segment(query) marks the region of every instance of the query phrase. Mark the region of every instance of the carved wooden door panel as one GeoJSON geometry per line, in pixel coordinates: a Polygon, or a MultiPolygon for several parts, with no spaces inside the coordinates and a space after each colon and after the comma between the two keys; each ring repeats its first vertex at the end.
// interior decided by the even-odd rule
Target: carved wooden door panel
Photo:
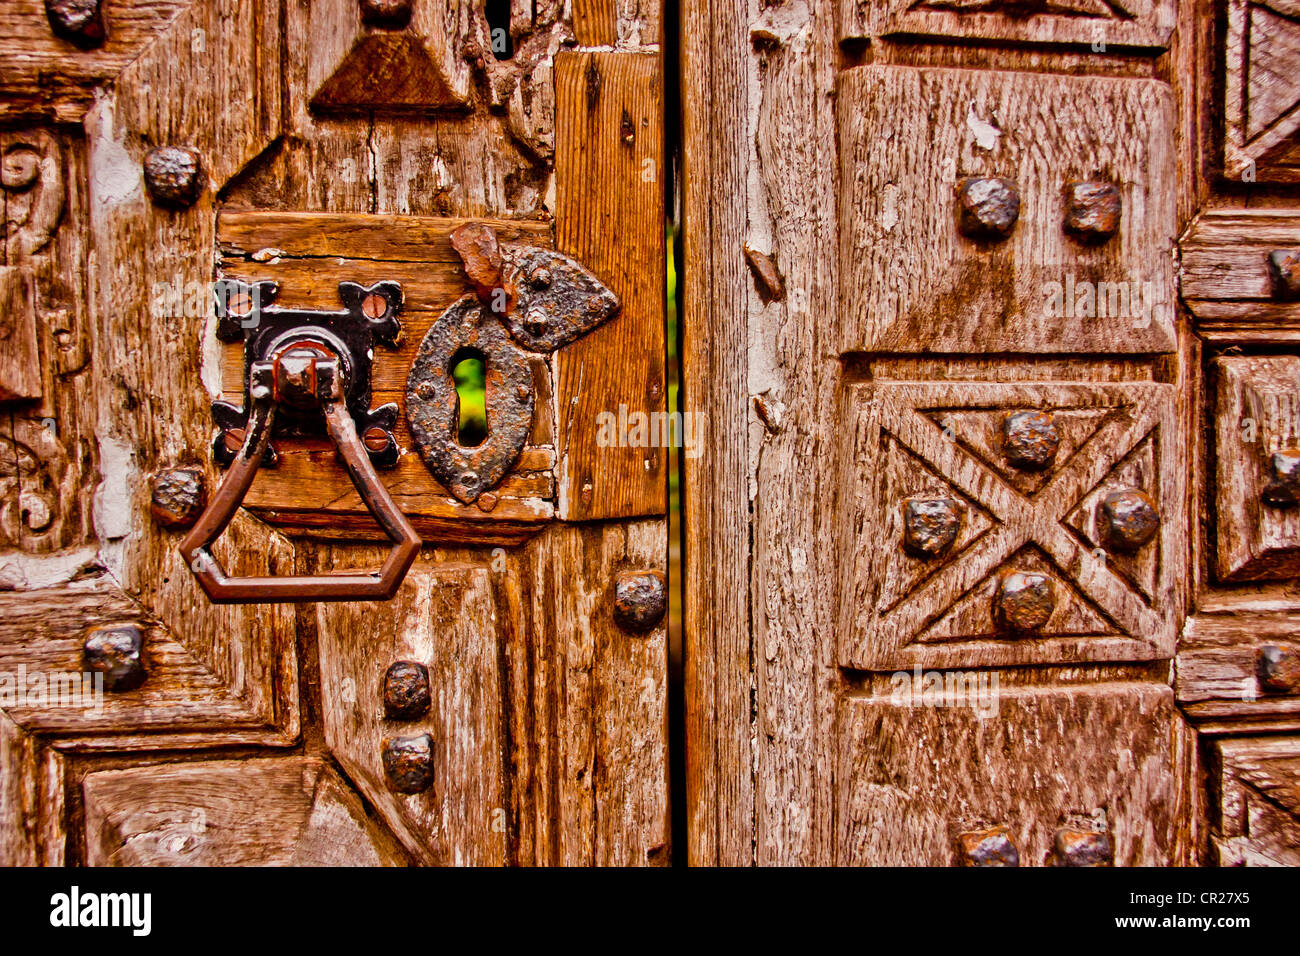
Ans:
{"type": "Polygon", "coordinates": [[[657,4],[443,0],[178,0],[145,4],[22,0],[0,10],[0,144],[6,229],[0,273],[0,802],[0,862],[62,864],[503,864],[668,862],[666,562],[666,451],[626,430],[665,411],[663,86],[657,4]],[[349,389],[363,378],[376,419],[349,393],[344,430],[360,428],[365,460],[424,546],[391,601],[227,604],[210,601],[192,571],[244,576],[318,576],[377,565],[387,549],[367,507],[317,418],[284,419],[284,407],[328,366],[349,389]],[[315,315],[318,330],[376,329],[369,347],[329,341],[303,366],[276,352],[273,399],[245,360],[260,322],[288,322],[315,315]],[[199,568],[177,546],[222,484],[223,464],[248,458],[258,470],[240,509],[199,568]],[[454,377],[463,359],[477,360],[485,381],[485,418],[475,436],[454,377]],[[250,455],[261,401],[282,409],[266,455],[250,455]]]}
{"type": "Polygon", "coordinates": [[[684,83],[705,93],[685,100],[684,407],[710,410],[704,453],[686,462],[687,589],[685,611],[690,855],[695,862],[975,865],[1296,864],[1297,536],[1300,243],[1296,162],[1300,108],[1300,6],[1280,0],[1136,0],[1042,3],[947,0],[803,0],[742,8],[698,0],[683,8],[684,83]]]}

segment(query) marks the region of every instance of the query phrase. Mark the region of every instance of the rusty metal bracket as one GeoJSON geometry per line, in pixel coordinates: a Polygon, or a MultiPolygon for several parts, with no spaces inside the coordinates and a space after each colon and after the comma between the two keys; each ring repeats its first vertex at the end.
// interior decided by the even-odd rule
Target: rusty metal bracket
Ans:
{"type": "Polygon", "coordinates": [[[400,336],[401,287],[391,281],[364,288],[354,283],[340,283],[341,311],[281,309],[271,304],[278,289],[274,283],[229,282],[218,285],[217,305],[220,322],[237,321],[245,338],[246,394],[243,409],[221,401],[212,408],[221,430],[213,450],[231,469],[217,493],[179,546],[198,582],[214,603],[291,602],[390,599],[418,553],[421,541],[380,480],[371,463],[395,463],[398,454],[392,432],[397,410],[395,404],[370,409],[370,373],[375,341],[396,345],[400,336]],[[381,569],[310,577],[227,577],[209,549],[231,521],[269,452],[273,434],[310,434],[323,430],[334,442],[354,487],[395,546],[381,569]],[[238,431],[238,449],[231,448],[231,437],[238,431]]]}
{"type": "Polygon", "coordinates": [[[528,353],[550,353],[614,317],[622,307],[616,295],[579,262],[553,250],[516,243],[501,243],[492,227],[473,221],[455,229],[450,238],[478,295],[460,298],[437,319],[421,343],[407,382],[407,415],[420,455],[433,474],[457,499],[469,504],[497,484],[519,458],[531,428],[535,399],[528,353]],[[487,438],[479,446],[467,447],[458,442],[459,398],[452,377],[452,362],[466,349],[482,355],[486,368],[487,438]]]}

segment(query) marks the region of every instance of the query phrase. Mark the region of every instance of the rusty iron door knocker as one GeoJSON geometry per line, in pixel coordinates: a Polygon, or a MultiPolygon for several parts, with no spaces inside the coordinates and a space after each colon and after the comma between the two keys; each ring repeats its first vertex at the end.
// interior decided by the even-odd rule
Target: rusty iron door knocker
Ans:
{"type": "Polygon", "coordinates": [[[600,280],[575,260],[549,249],[499,241],[494,229],[485,224],[471,221],[452,232],[451,240],[478,295],[465,295],[441,314],[421,342],[407,382],[407,416],[418,450],[432,473],[456,498],[468,505],[497,484],[518,459],[530,432],[534,411],[534,387],[528,353],[551,352],[617,315],[620,301],[600,280]],[[478,353],[485,363],[488,435],[479,446],[465,447],[458,442],[459,398],[451,372],[457,356],[468,350],[478,353]]]}
{"type": "Polygon", "coordinates": [[[381,600],[391,598],[417,556],[421,541],[380,480],[374,466],[391,466],[398,458],[393,429],[398,411],[394,404],[370,409],[370,372],[375,342],[395,347],[400,337],[401,286],[384,281],[368,288],[346,281],[338,287],[344,310],[326,311],[281,308],[272,304],[279,287],[273,282],[245,283],[228,281],[217,284],[218,336],[224,339],[245,338],[246,403],[242,409],[225,402],[213,403],[213,415],[220,429],[213,449],[219,463],[229,465],[229,473],[206,510],[180,544],[180,550],[207,595],[215,603],[381,600]],[[274,462],[272,435],[317,434],[323,427],[338,449],[347,472],[362,499],[395,546],[381,568],[308,577],[227,577],[209,550],[232,519],[262,465],[274,462]]]}

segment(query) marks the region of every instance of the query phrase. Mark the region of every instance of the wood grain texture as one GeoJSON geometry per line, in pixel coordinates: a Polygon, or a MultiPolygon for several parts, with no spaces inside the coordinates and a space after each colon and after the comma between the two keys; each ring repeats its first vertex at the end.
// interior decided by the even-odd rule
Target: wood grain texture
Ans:
{"type": "Polygon", "coordinates": [[[1211,779],[1217,798],[1209,836],[1211,850],[1209,862],[1224,866],[1300,866],[1300,803],[1295,784],[1300,768],[1300,739],[1289,737],[1227,739],[1218,744],[1211,768],[1211,779]]]}
{"type": "Polygon", "coordinates": [[[555,353],[558,476],[558,516],[567,521],[660,515],[667,512],[667,448],[600,445],[599,414],[664,414],[667,404],[665,373],[665,280],[663,104],[661,63],[658,55],[639,53],[563,53],[557,55],[555,67],[558,140],[555,157],[557,182],[556,247],[582,262],[620,298],[623,311],[613,320],[555,353]]]}
{"type": "Polygon", "coordinates": [[[1178,460],[1169,450],[1180,446],[1174,387],[1154,383],[1096,384],[1016,384],[902,382],[854,387],[846,397],[846,420],[858,422],[855,450],[846,463],[840,535],[843,565],[851,569],[841,601],[840,662],[858,668],[959,667],[1094,660],[1140,660],[1171,657],[1183,614],[1186,537],[1178,460]],[[1012,639],[995,626],[994,599],[1000,573],[1012,570],[1043,572],[1052,579],[1056,605],[1049,619],[1036,634],[1012,639]],[[945,494],[964,505],[963,528],[948,554],[918,559],[903,552],[902,511],[906,497],[945,494]],[[1148,493],[1160,516],[1159,538],[1130,556],[1109,549],[1098,526],[1097,508],[1105,494],[1130,488],[1148,493]],[[1005,461],[1001,438],[1003,416],[1021,410],[1050,411],[1061,440],[1054,463],[1043,472],[1025,473],[1005,461]]]}
{"type": "Polygon", "coordinates": [[[1208,340],[1220,342],[1300,342],[1300,304],[1275,300],[1273,282],[1269,272],[1269,254],[1276,250],[1288,250],[1300,246],[1300,215],[1286,209],[1266,208],[1226,208],[1206,210],[1193,224],[1181,242],[1181,293],[1195,320],[1198,332],[1208,340]]]}
{"type": "Polygon", "coordinates": [[[666,570],[666,522],[651,520],[603,525],[553,526],[510,563],[503,579],[504,652],[509,684],[507,724],[511,741],[511,831],[515,840],[514,861],[523,864],[626,866],[667,865],[671,860],[668,790],[668,656],[666,619],[645,633],[626,633],[613,622],[613,583],[621,570],[666,570]]]}
{"type": "Polygon", "coordinates": [[[1300,570],[1300,520],[1294,509],[1267,505],[1261,497],[1271,478],[1270,464],[1273,453],[1300,445],[1300,358],[1293,356],[1222,356],[1215,361],[1217,399],[1214,416],[1215,501],[1218,579],[1225,581],[1294,578],[1300,570]]]}
{"type": "Polygon", "coordinates": [[[105,0],[102,5],[107,34],[106,42],[97,49],[81,50],[52,33],[43,0],[8,0],[0,10],[0,118],[37,116],[62,122],[78,122],[93,102],[95,87],[113,78],[178,17],[193,0],[105,0]]]}
{"type": "Polygon", "coordinates": [[[957,834],[993,825],[1007,825],[1023,866],[1048,864],[1056,830],[1065,825],[1108,832],[1116,865],[1188,865],[1194,850],[1189,817],[1192,747],[1168,687],[1145,683],[1103,684],[1061,688],[1021,687],[999,689],[997,715],[983,718],[956,698],[941,706],[901,705],[886,697],[847,697],[840,703],[840,838],[837,863],[861,865],[954,865],[957,834]]]}
{"type": "Polygon", "coordinates": [[[93,866],[212,866],[285,865],[382,866],[403,865],[407,857],[369,817],[358,798],[323,761],[312,756],[283,758],[166,764],[92,772],[82,782],[85,822],[86,864],[93,866]]]}
{"type": "Polygon", "coordinates": [[[840,350],[968,352],[1159,352],[1173,349],[1174,155],[1171,150],[1173,101],[1162,83],[1081,77],[867,66],[844,71],[837,100],[841,124],[840,263],[844,278],[837,320],[840,350]],[[1021,200],[1018,224],[1004,242],[977,242],[959,233],[955,189],[966,177],[1002,177],[1016,183],[1021,200]],[[1116,184],[1123,198],[1120,231],[1106,243],[1084,246],[1063,230],[1066,184],[1096,178],[1116,184]]]}
{"type": "Polygon", "coordinates": [[[661,0],[576,0],[573,6],[573,28],[578,44],[585,47],[615,47],[622,50],[652,47],[661,42],[661,0]]]}
{"type": "Polygon", "coordinates": [[[1266,4],[1240,0],[1228,0],[1223,75],[1223,175],[1230,180],[1249,182],[1268,181],[1295,183],[1300,181],[1300,156],[1296,152],[1294,138],[1300,126],[1300,88],[1292,65],[1300,52],[1300,25],[1295,18],[1300,9],[1287,0],[1266,4]]]}
{"type": "MultiPolygon", "coordinates": [[[[166,466],[205,466],[211,427],[201,339],[191,318],[153,315],[151,296],[159,283],[205,286],[211,281],[215,244],[213,194],[258,156],[280,132],[279,4],[221,1],[190,8],[119,76],[112,95],[103,97],[88,116],[92,311],[96,321],[92,381],[101,474],[94,511],[101,561],[115,583],[247,709],[274,727],[282,745],[299,733],[293,610],[280,606],[212,606],[204,599],[177,550],[175,533],[162,530],[149,519],[149,474],[166,466]],[[176,211],[156,207],[145,195],[140,164],[146,151],[159,144],[184,144],[199,150],[206,176],[204,193],[193,207],[176,211]],[[196,29],[206,36],[202,52],[191,44],[196,29]]],[[[239,515],[214,552],[230,573],[284,573],[292,569],[292,550],[260,522],[239,515]]],[[[217,475],[209,468],[206,478],[214,488],[217,475]]]]}
{"type": "Polygon", "coordinates": [[[840,38],[912,35],[940,38],[966,38],[987,41],[1077,44],[1090,45],[1094,52],[1104,52],[1107,46],[1147,48],[1153,51],[1167,46],[1176,21],[1176,0],[1126,0],[1122,3],[1111,3],[1106,0],[1068,0],[1031,10],[1023,5],[996,0],[839,0],[840,38]]]}
{"type": "Polygon", "coordinates": [[[700,455],[682,461],[683,631],[688,861],[694,865],[750,865],[754,858],[754,732],[751,715],[750,550],[748,471],[749,396],[746,363],[748,328],[736,318],[747,313],[749,276],[742,251],[747,240],[747,166],[753,141],[747,125],[755,94],[749,86],[748,16],[734,4],[689,0],[681,4],[682,88],[694,93],[683,97],[683,260],[680,273],[683,290],[680,406],[685,412],[708,414],[700,455]]]}
{"type": "MultiPolygon", "coordinates": [[[[231,649],[245,655],[224,664],[239,675],[237,681],[186,643],[186,635],[173,635],[158,624],[152,614],[122,592],[104,574],[57,588],[0,593],[3,621],[0,625],[0,669],[11,682],[7,693],[21,692],[22,675],[26,675],[32,687],[46,689],[47,697],[25,694],[3,706],[11,720],[27,731],[59,735],[57,746],[67,751],[126,744],[145,749],[195,746],[193,735],[205,731],[226,742],[284,743],[284,726],[296,723],[294,686],[283,682],[292,660],[292,632],[274,631],[261,637],[276,642],[264,647],[258,640],[235,644],[231,649]],[[145,630],[144,662],[148,677],[140,689],[96,695],[83,658],[84,633],[92,626],[133,623],[145,630]],[[77,685],[64,703],[53,693],[67,679],[77,685]]],[[[274,568],[276,558],[289,567],[290,558],[281,552],[268,562],[274,568]]]]}
{"type": "MultiPolygon", "coordinates": [[[[500,865],[506,861],[504,746],[502,738],[502,688],[497,637],[497,608],[488,568],[457,564],[440,565],[420,562],[408,574],[394,600],[381,604],[321,605],[316,619],[325,740],[336,759],[418,861],[448,865],[500,865]],[[433,737],[434,785],[427,792],[409,795],[392,792],[386,783],[381,756],[384,739],[428,732],[433,737]],[[415,661],[428,667],[432,704],[426,715],[410,722],[384,718],[383,679],[388,666],[397,661],[415,661]]],[[[327,548],[318,553],[322,569],[335,565],[334,554],[327,548]]]]}
{"type": "Polygon", "coordinates": [[[1269,613],[1236,609],[1233,613],[1199,614],[1189,618],[1180,641],[1175,666],[1175,692],[1185,712],[1206,732],[1230,731],[1237,723],[1278,730],[1300,728],[1300,696],[1269,692],[1259,685],[1258,666],[1260,651],[1267,645],[1293,650],[1300,650],[1295,634],[1300,615],[1293,611],[1269,613]]]}

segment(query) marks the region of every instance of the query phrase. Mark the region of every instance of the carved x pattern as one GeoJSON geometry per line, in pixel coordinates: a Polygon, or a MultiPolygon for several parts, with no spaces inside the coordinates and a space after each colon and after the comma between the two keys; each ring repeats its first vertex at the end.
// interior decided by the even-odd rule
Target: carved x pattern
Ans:
{"type": "MultiPolygon", "coordinates": [[[[890,666],[959,664],[977,643],[979,663],[1013,663],[1054,659],[1151,659],[1172,654],[1174,631],[1166,581],[1157,585],[1155,607],[1150,606],[1109,563],[1106,554],[1081,541],[1065,520],[1128,454],[1157,429],[1161,435],[1173,435],[1173,410],[1168,386],[1153,383],[1069,384],[908,383],[900,386],[880,386],[869,408],[869,435],[890,435],[992,518],[995,525],[929,576],[887,611],[880,611],[866,638],[876,648],[867,650],[875,666],[882,651],[890,666]],[[1122,636],[1051,636],[1005,640],[990,631],[987,640],[921,644],[915,638],[1026,546],[1036,546],[1049,559],[1061,579],[1070,583],[1122,636]],[[988,410],[996,412],[1035,409],[1109,408],[1099,427],[1067,459],[1059,461],[1045,484],[1036,492],[1024,494],[941,424],[944,410],[988,410]]],[[[1164,508],[1175,508],[1162,463],[1157,466],[1161,488],[1150,490],[1164,508]]],[[[875,562],[898,560],[897,542],[876,542],[875,562]]],[[[1165,548],[1176,515],[1165,513],[1162,530],[1152,547],[1165,548]]],[[[875,498],[882,515],[901,504],[880,487],[875,498]]],[[[878,439],[870,446],[884,448],[878,439]]]]}

